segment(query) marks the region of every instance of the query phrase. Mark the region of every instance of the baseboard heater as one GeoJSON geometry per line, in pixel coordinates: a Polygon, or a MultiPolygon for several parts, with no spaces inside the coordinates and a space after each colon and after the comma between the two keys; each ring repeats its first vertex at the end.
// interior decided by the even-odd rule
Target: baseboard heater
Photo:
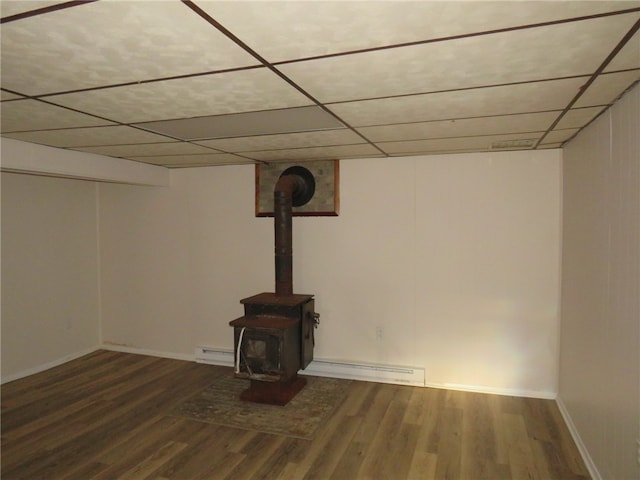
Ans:
{"type": "MultiPolygon", "coordinates": [[[[349,379],[374,382],[418,386],[425,386],[425,373],[424,368],[416,367],[394,366],[371,364],[362,364],[315,359],[299,374],[307,375],[349,379]]],[[[203,347],[196,347],[195,354],[196,363],[234,367],[234,354],[232,350],[203,347]]]]}

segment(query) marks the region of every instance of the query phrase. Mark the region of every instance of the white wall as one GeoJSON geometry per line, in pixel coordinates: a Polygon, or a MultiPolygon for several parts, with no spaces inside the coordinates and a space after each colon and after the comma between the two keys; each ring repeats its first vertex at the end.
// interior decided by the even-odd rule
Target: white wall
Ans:
{"type": "Polygon", "coordinates": [[[219,167],[177,170],[172,173],[171,188],[135,187],[111,184],[100,184],[100,231],[103,310],[103,338],[105,343],[174,354],[191,356],[197,344],[232,348],[228,336],[231,331],[228,322],[243,314],[239,299],[258,292],[272,290],[273,246],[268,242],[273,228],[268,220],[255,218],[253,214],[253,166],[225,166],[219,167]]]}
{"type": "Polygon", "coordinates": [[[561,151],[549,152],[526,152],[501,155],[479,155],[471,157],[437,158],[417,163],[416,280],[416,316],[417,358],[427,367],[430,380],[446,386],[477,384],[498,390],[508,390],[534,395],[557,392],[557,374],[560,276],[560,185],[561,151]]]}
{"type": "Polygon", "coordinates": [[[640,478],[639,449],[635,439],[640,439],[640,109],[640,87],[637,86],[564,148],[564,203],[562,309],[560,388],[559,399],[581,441],[602,478],[620,480],[640,478]]]}
{"type": "MultiPolygon", "coordinates": [[[[325,359],[425,367],[427,383],[551,397],[556,392],[560,224],[560,150],[341,161],[341,211],[339,217],[294,218],[294,292],[315,294],[321,325],[317,332],[316,357],[325,359]],[[377,328],[382,329],[382,339],[375,338],[377,328]]],[[[196,345],[232,349],[232,332],[227,322],[242,314],[241,298],[273,289],[273,220],[253,217],[254,168],[250,166],[172,170],[170,188],[147,188],[107,184],[99,184],[101,273],[104,342],[179,355],[191,355],[196,345]]]]}
{"type": "Polygon", "coordinates": [[[1,173],[2,215],[1,219],[2,273],[2,380],[7,381],[64,361],[93,349],[99,344],[99,324],[97,242],[96,185],[90,182],[5,173],[1,173]]]}

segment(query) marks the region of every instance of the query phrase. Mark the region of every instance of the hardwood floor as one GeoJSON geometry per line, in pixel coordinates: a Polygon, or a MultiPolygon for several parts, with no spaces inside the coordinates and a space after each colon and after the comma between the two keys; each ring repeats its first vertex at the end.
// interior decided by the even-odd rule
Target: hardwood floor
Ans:
{"type": "Polygon", "coordinates": [[[230,374],[232,369],[174,360],[105,351],[99,351],[45,372],[2,386],[2,457],[1,476],[2,480],[125,479],[342,479],[512,479],[588,479],[588,473],[553,401],[352,381],[347,397],[311,441],[213,425],[166,415],[174,406],[189,395],[209,385],[217,375],[230,374]]]}

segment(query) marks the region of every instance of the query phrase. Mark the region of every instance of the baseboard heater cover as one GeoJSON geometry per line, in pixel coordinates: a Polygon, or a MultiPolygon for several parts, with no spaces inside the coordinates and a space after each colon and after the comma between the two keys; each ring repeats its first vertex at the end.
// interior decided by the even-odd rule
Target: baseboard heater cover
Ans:
{"type": "Polygon", "coordinates": [[[321,360],[315,360],[301,373],[316,376],[320,376],[386,383],[416,386],[425,386],[425,372],[423,368],[417,367],[393,366],[370,364],[361,364],[340,362],[321,360]]]}
{"type": "Polygon", "coordinates": [[[200,363],[223,366],[234,366],[234,352],[231,350],[202,347],[198,346],[195,350],[195,359],[197,363],[200,363]]]}
{"type": "MultiPolygon", "coordinates": [[[[394,366],[371,364],[362,364],[314,359],[305,370],[299,372],[304,375],[319,376],[376,382],[417,386],[425,386],[425,372],[423,368],[417,367],[394,366]]],[[[196,362],[215,365],[228,366],[234,366],[234,355],[232,350],[228,350],[204,347],[196,347],[195,354],[196,362]]]]}

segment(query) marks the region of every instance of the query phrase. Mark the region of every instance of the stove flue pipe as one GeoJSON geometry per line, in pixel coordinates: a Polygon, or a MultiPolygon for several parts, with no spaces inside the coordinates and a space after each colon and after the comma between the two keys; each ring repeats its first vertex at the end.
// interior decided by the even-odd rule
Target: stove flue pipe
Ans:
{"type": "Polygon", "coordinates": [[[274,223],[275,245],[275,293],[280,296],[293,295],[292,274],[292,202],[293,196],[303,191],[307,188],[305,181],[302,177],[294,174],[288,174],[280,177],[274,189],[274,223]]]}

